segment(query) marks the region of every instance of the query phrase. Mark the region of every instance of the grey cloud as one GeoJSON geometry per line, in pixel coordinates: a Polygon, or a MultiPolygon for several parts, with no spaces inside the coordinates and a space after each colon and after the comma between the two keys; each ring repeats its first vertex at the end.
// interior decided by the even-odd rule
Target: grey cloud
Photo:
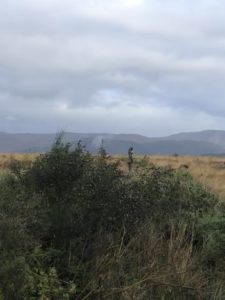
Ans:
{"type": "Polygon", "coordinates": [[[147,0],[131,5],[127,0],[110,2],[105,0],[87,0],[86,2],[67,0],[63,3],[58,0],[39,1],[35,3],[25,0],[18,2],[14,0],[2,0],[0,15],[0,130],[17,131],[54,131],[62,128],[75,131],[89,131],[134,132],[152,135],[172,133],[181,130],[194,130],[210,128],[225,128],[225,103],[224,99],[225,91],[224,83],[225,73],[225,17],[225,4],[221,1],[210,1],[202,0],[198,2],[183,0],[178,3],[174,0],[161,1],[147,0]],[[190,123],[190,114],[194,121],[190,123]]]}

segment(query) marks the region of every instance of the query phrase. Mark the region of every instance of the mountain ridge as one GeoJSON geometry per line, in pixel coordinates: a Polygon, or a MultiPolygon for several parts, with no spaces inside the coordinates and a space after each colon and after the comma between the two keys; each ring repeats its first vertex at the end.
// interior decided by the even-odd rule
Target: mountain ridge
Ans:
{"type": "MultiPolygon", "coordinates": [[[[189,132],[183,132],[163,137],[149,137],[138,134],[129,134],[121,133],[117,134],[109,133],[87,133],[65,132],[63,136],[65,142],[77,143],[80,139],[88,150],[94,153],[98,151],[99,147],[103,144],[107,151],[112,154],[126,154],[129,147],[133,146],[136,154],[169,154],[176,153],[182,155],[221,155],[225,153],[225,130],[203,130],[205,131],[189,132]]],[[[16,152],[20,153],[43,152],[49,150],[57,135],[52,133],[14,133],[0,132],[0,152],[16,152]]]]}

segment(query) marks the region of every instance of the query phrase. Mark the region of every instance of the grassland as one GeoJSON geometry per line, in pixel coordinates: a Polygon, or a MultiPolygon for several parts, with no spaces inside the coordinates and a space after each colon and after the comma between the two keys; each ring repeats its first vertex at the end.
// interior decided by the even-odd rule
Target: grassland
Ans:
{"type": "MultiPolygon", "coordinates": [[[[221,157],[201,156],[197,157],[193,156],[135,156],[134,167],[136,169],[139,167],[146,166],[152,163],[158,166],[168,166],[175,169],[182,169],[185,171],[189,171],[194,177],[202,183],[210,187],[216,193],[222,198],[225,198],[225,157],[221,157]],[[189,168],[185,168],[186,165],[189,168]]],[[[122,161],[122,168],[126,171],[126,157],[117,156],[115,159],[122,161]]]]}
{"type": "Polygon", "coordinates": [[[37,156],[38,158],[38,154],[27,154],[9,153],[0,153],[0,170],[5,170],[7,169],[9,165],[13,160],[22,161],[28,164],[30,164],[34,161],[37,156]]]}
{"type": "MultiPolygon", "coordinates": [[[[159,155],[152,156],[147,156],[135,156],[134,161],[134,170],[143,167],[150,165],[152,163],[158,166],[168,166],[175,169],[182,169],[185,171],[189,171],[194,177],[202,183],[210,187],[217,194],[221,197],[225,199],[225,157],[201,156],[157,156],[159,155]],[[188,169],[183,166],[188,166],[188,169]]],[[[38,156],[38,154],[32,154],[2,153],[0,156],[0,170],[6,170],[9,164],[12,160],[16,160],[23,161],[27,164],[31,164],[38,156]]],[[[119,161],[121,164],[121,168],[125,171],[128,169],[126,164],[127,158],[123,156],[115,156],[110,159],[113,161],[119,161]]]]}

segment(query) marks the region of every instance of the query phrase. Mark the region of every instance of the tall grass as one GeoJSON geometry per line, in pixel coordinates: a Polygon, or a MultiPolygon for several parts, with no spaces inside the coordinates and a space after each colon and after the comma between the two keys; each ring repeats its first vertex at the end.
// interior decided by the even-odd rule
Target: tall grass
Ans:
{"type": "Polygon", "coordinates": [[[79,299],[100,299],[119,300],[136,299],[143,300],[147,299],[158,300],[176,300],[205,299],[209,300],[214,299],[220,300],[224,299],[225,286],[222,278],[209,276],[206,271],[205,267],[202,263],[202,253],[193,247],[193,240],[194,232],[190,232],[187,225],[182,222],[177,227],[172,225],[169,229],[170,233],[167,237],[155,226],[149,224],[139,229],[133,237],[128,243],[124,243],[126,233],[121,230],[121,235],[113,236],[99,234],[95,241],[95,248],[96,254],[92,263],[92,267],[88,275],[88,283],[81,292],[79,299]]]}

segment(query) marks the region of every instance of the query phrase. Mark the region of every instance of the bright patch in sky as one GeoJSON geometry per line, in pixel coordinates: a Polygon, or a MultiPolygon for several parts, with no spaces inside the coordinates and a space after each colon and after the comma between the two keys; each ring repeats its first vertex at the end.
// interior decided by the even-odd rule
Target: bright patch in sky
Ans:
{"type": "Polygon", "coordinates": [[[143,4],[143,0],[123,0],[124,4],[127,6],[139,6],[143,4]]]}

